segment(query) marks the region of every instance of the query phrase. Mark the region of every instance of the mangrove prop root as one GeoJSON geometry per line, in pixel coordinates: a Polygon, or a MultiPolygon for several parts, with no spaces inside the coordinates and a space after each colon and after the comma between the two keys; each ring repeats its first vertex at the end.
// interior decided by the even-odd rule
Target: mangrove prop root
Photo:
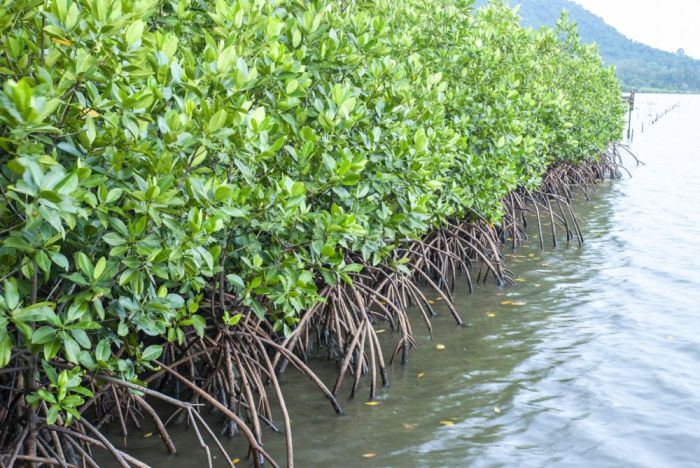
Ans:
{"type": "MultiPolygon", "coordinates": [[[[576,165],[566,162],[555,163],[545,173],[539,190],[519,189],[509,194],[503,201],[505,215],[500,225],[492,226],[476,214],[472,214],[465,220],[435,229],[419,240],[406,240],[397,250],[393,261],[400,259],[406,271],[398,273],[389,260],[377,265],[370,265],[357,258],[347,259],[364,265],[363,275],[351,275],[352,284],[341,283],[326,287],[321,294],[325,301],[316,305],[303,315],[298,327],[281,344],[304,360],[314,348],[338,362],[338,372],[332,393],[337,394],[347,374],[353,374],[350,394],[355,395],[361,374],[369,374],[369,398],[375,398],[377,370],[384,376],[383,355],[373,326],[383,323],[398,334],[391,359],[400,354],[405,363],[409,349],[416,346],[411,331],[411,306],[415,307],[432,336],[430,318],[436,313],[425,293],[425,287],[437,294],[458,323],[463,323],[452,301],[452,292],[460,274],[466,276],[470,292],[473,288],[471,271],[478,267],[477,282],[485,282],[491,277],[501,285],[514,284],[501,253],[501,246],[507,244],[514,249],[528,238],[528,219],[534,218],[540,248],[544,249],[545,241],[544,224],[550,225],[552,243],[556,248],[560,235],[567,241],[583,245],[583,234],[572,206],[576,193],[587,197],[600,181],[618,179],[628,172],[623,165],[620,148],[629,153],[629,148],[613,145],[609,150],[586,162],[576,165]]],[[[287,359],[279,351],[272,361],[276,364],[287,359]]],[[[638,165],[642,162],[630,155],[638,165]]]]}

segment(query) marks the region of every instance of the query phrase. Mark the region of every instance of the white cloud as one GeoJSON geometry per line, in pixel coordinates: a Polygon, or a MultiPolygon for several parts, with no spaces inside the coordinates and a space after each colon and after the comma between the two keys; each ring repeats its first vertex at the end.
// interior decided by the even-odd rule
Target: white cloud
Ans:
{"type": "Polygon", "coordinates": [[[658,0],[573,0],[602,18],[608,23],[630,38],[657,48],[673,52],[682,47],[687,54],[700,59],[700,2],[696,0],[666,0],[662,2],[658,0]]]}

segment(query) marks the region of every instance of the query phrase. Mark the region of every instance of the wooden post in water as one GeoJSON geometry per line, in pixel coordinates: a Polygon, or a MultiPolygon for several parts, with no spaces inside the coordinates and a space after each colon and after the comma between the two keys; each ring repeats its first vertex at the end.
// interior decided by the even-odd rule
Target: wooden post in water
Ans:
{"type": "Polygon", "coordinates": [[[635,91],[631,91],[628,96],[623,96],[623,100],[627,101],[629,105],[628,118],[627,140],[632,140],[632,133],[631,124],[632,112],[634,108],[635,91]]]}

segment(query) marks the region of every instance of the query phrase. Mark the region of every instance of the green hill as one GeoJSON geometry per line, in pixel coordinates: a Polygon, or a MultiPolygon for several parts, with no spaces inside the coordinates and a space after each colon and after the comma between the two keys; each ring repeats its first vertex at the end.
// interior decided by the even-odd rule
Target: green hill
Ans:
{"type": "MultiPolygon", "coordinates": [[[[598,43],[601,55],[607,63],[615,65],[620,79],[627,90],[633,89],[646,91],[700,92],[700,62],[681,53],[670,53],[637,42],[626,37],[599,17],[570,0],[510,0],[506,2],[513,6],[520,5],[520,13],[524,25],[534,27],[554,25],[562,10],[566,9],[572,19],[578,24],[581,36],[584,41],[598,43]]],[[[477,6],[483,5],[488,0],[476,0],[477,6]]]]}

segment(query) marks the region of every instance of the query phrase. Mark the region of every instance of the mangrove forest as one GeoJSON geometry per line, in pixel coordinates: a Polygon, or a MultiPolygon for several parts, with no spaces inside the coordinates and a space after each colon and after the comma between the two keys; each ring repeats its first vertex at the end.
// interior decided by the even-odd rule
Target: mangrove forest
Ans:
{"type": "Polygon", "coordinates": [[[451,305],[456,283],[472,289],[479,282],[514,285],[502,249],[515,248],[536,231],[540,245],[581,244],[584,235],[572,208],[573,198],[601,180],[621,178],[622,136],[627,108],[614,69],[604,65],[595,46],[581,43],[575,25],[563,15],[555,28],[522,28],[517,13],[499,1],[476,10],[468,0],[5,0],[0,3],[0,458],[2,466],[98,466],[97,453],[107,454],[118,466],[147,466],[118,442],[134,424],[153,427],[166,453],[179,451],[168,431],[173,424],[189,425],[205,460],[235,464],[226,447],[229,435],[244,439],[249,446],[247,463],[294,465],[291,424],[279,375],[298,371],[310,379],[331,410],[342,414],[341,395],[373,400],[388,380],[387,367],[404,365],[416,344],[413,328],[430,326],[436,311],[432,297],[439,297],[459,325],[467,313],[451,305]],[[269,427],[286,440],[286,460],[275,459],[264,449],[269,427]],[[318,358],[337,363],[337,380],[324,383],[312,370],[318,358]],[[379,336],[377,324],[390,330],[379,336]]]}

